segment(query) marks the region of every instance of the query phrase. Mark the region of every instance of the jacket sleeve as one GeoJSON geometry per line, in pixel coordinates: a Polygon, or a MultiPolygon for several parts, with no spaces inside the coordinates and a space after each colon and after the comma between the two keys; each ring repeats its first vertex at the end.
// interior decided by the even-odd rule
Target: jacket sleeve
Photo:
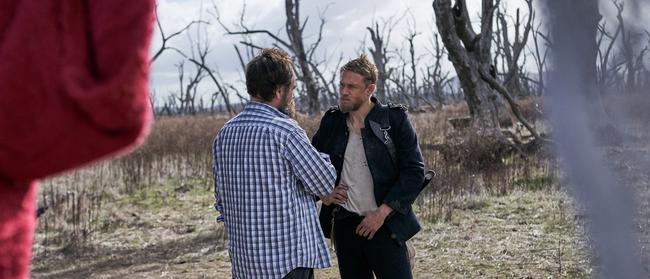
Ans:
{"type": "Polygon", "coordinates": [[[405,112],[400,110],[400,119],[396,134],[397,138],[396,143],[397,162],[399,174],[398,179],[385,198],[383,202],[398,213],[407,214],[420,191],[420,187],[424,180],[424,166],[423,159],[415,131],[410,122],[405,112]]]}
{"type": "Polygon", "coordinates": [[[327,125],[330,121],[329,111],[322,116],[318,129],[312,137],[311,143],[313,147],[320,152],[323,152],[323,149],[324,131],[328,130],[327,125]]]}
{"type": "Polygon", "coordinates": [[[142,141],[148,130],[152,117],[148,94],[149,48],[152,29],[154,0],[88,0],[50,1],[23,0],[14,11],[9,23],[0,20],[0,62],[0,177],[16,180],[26,180],[40,178],[75,167],[115,153],[142,141]]]}

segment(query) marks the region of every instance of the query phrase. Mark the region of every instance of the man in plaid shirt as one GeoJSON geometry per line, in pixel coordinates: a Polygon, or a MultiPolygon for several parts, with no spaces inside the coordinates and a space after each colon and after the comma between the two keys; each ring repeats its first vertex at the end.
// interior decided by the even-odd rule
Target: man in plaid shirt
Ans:
{"type": "Polygon", "coordinates": [[[265,49],[246,66],[246,86],[251,99],[242,112],[225,124],[216,137],[213,145],[216,208],[223,215],[219,217],[225,223],[228,239],[228,249],[232,264],[233,278],[313,278],[313,268],[325,268],[331,265],[328,249],[319,224],[316,210],[315,197],[319,197],[327,204],[345,202],[346,194],[344,187],[334,188],[336,173],[327,155],[317,152],[311,145],[304,131],[290,116],[294,113],[293,94],[295,87],[292,61],[285,52],[275,49],[265,49]]]}

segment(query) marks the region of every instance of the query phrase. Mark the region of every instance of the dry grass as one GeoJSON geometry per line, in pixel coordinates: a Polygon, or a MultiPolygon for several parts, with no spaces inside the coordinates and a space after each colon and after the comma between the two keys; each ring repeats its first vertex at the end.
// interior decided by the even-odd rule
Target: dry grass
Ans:
{"type": "MultiPolygon", "coordinates": [[[[494,278],[498,277],[521,278],[589,278],[591,271],[581,231],[574,221],[574,215],[567,208],[568,199],[562,191],[546,190],[516,190],[505,196],[478,194],[457,196],[450,201],[456,212],[450,222],[424,223],[423,229],[413,240],[416,250],[415,278],[494,278]]],[[[100,235],[84,251],[70,250],[52,257],[38,257],[33,271],[36,278],[231,278],[230,265],[224,243],[223,227],[213,222],[214,213],[210,207],[211,199],[202,184],[181,184],[177,182],[158,186],[156,191],[147,193],[141,192],[118,202],[120,211],[114,213],[123,223],[114,230],[100,235]],[[174,199],[169,198],[173,193],[178,193],[174,199]]],[[[339,278],[334,253],[334,267],[317,271],[316,278],[339,278]]]]}
{"type": "Polygon", "coordinates": [[[129,156],[108,162],[104,162],[51,179],[44,181],[39,192],[39,206],[48,206],[46,213],[39,219],[38,242],[34,250],[35,254],[43,253],[47,254],[50,248],[54,250],[71,246],[82,246],[96,235],[111,230],[114,224],[121,221],[104,215],[104,211],[113,209],[116,201],[145,189],[152,189],[171,180],[199,180],[204,181],[208,190],[211,177],[211,145],[213,137],[227,119],[226,117],[183,117],[158,119],[145,143],[129,156]]]}
{"type": "MultiPolygon", "coordinates": [[[[65,245],[83,243],[97,231],[101,232],[110,226],[110,222],[101,221],[98,213],[106,203],[112,203],[123,195],[129,195],[139,190],[163,183],[171,179],[184,180],[192,179],[204,181],[208,184],[211,179],[211,144],[214,136],[227,120],[225,116],[203,116],[199,117],[164,117],[157,120],[150,135],[144,145],[127,157],[110,162],[103,163],[59,177],[44,182],[39,195],[41,205],[49,205],[50,208],[41,220],[41,232],[45,232],[45,243],[65,245]]],[[[429,146],[444,144],[452,130],[446,119],[461,116],[467,113],[467,106],[461,103],[445,106],[441,111],[411,115],[412,122],[417,131],[423,150],[427,166],[437,171],[439,175],[427,200],[436,200],[434,208],[447,208],[446,212],[432,210],[426,214],[434,219],[452,214],[444,202],[449,196],[466,191],[473,192],[477,187],[500,188],[498,192],[504,193],[511,187],[516,179],[527,179],[530,173],[531,177],[548,176],[547,168],[543,167],[539,170],[529,171],[529,169],[540,169],[537,165],[548,165],[544,160],[533,160],[524,162],[514,157],[509,159],[509,165],[496,171],[484,172],[470,172],[456,162],[451,162],[429,146]],[[541,174],[531,172],[542,171],[541,174]]],[[[310,137],[318,127],[319,117],[300,116],[298,121],[310,137]]],[[[478,150],[474,148],[470,154],[476,154],[478,150]]]]}
{"type": "MultiPolygon", "coordinates": [[[[39,194],[39,205],[52,205],[40,219],[34,249],[35,277],[67,278],[172,277],[194,278],[222,276],[230,277],[224,243],[223,228],[214,223],[211,164],[211,146],[214,136],[228,119],[222,116],[158,118],[150,136],[141,148],[125,158],[99,164],[45,181],[39,194]]],[[[446,119],[466,115],[467,107],[461,104],[444,106],[441,112],[410,114],[422,146],[427,167],[437,170],[438,176],[416,202],[417,214],[427,223],[426,230],[417,237],[422,253],[418,257],[421,263],[418,275],[433,272],[441,277],[460,277],[464,274],[482,276],[472,271],[481,270],[497,276],[505,265],[514,270],[518,259],[508,258],[488,249],[493,237],[508,236],[513,225],[521,234],[510,250],[523,253],[532,251],[527,242],[553,251],[564,244],[554,242],[557,237],[576,238],[575,230],[569,229],[536,239],[523,236],[531,229],[508,218],[498,222],[486,216],[510,209],[497,205],[518,206],[518,200],[506,200],[513,196],[536,201],[547,195],[553,200],[557,194],[555,162],[543,156],[524,159],[517,156],[500,157],[498,167],[485,170],[468,169],[460,162],[446,160],[439,150],[430,147],[444,145],[453,131],[446,119]],[[439,260],[464,263],[465,268],[444,268],[445,264],[439,260]],[[475,240],[476,246],[460,246],[466,235],[475,240]],[[480,253],[489,260],[481,261],[470,253],[480,253]],[[481,266],[488,263],[501,264],[490,268],[481,266]],[[482,197],[479,202],[473,202],[474,197],[482,197]],[[495,222],[482,222],[486,218],[495,222]],[[453,246],[443,246],[442,241],[453,246]]],[[[540,272],[565,276],[553,264],[541,262],[550,257],[533,255],[521,261],[524,270],[528,270],[527,262],[538,262],[540,272]]],[[[299,116],[298,121],[310,137],[317,129],[320,117],[299,116]]],[[[582,262],[585,258],[578,246],[570,246],[569,262],[582,262]]],[[[318,273],[324,278],[336,278],[335,268],[318,273]]],[[[546,215],[531,221],[536,224],[547,222],[546,215]]],[[[552,203],[533,203],[531,207],[550,207],[552,203]]],[[[559,221],[562,226],[573,227],[569,219],[559,221]]],[[[554,209],[556,216],[565,209],[558,207],[554,209]]]]}

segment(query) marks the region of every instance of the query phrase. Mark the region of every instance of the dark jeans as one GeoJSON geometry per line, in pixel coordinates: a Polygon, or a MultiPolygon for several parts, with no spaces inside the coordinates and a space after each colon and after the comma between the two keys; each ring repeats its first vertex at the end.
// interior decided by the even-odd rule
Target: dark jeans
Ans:
{"type": "Polygon", "coordinates": [[[283,279],[314,279],[314,273],[312,268],[296,268],[289,273],[285,276],[284,275],[283,279]]]}
{"type": "Polygon", "coordinates": [[[358,279],[373,278],[373,273],[379,279],[385,278],[392,279],[412,278],[406,245],[402,242],[392,238],[389,231],[383,226],[379,229],[371,240],[361,237],[355,233],[356,228],[361,221],[363,217],[357,215],[346,211],[340,207],[340,211],[336,213],[333,230],[334,239],[340,274],[342,279],[358,279]]]}

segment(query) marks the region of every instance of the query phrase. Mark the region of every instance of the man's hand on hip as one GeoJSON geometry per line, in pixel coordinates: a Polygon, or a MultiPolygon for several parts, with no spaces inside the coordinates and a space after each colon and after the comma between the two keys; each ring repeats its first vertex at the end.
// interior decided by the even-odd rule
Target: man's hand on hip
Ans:
{"type": "Polygon", "coordinates": [[[346,202],[348,197],[347,192],[348,187],[346,185],[340,184],[339,183],[329,195],[320,198],[325,205],[338,204],[340,205],[346,202]]]}
{"type": "Polygon", "coordinates": [[[383,224],[388,215],[394,210],[385,204],[382,204],[379,208],[367,214],[362,221],[356,228],[355,233],[370,240],[374,237],[375,234],[383,224]]]}

